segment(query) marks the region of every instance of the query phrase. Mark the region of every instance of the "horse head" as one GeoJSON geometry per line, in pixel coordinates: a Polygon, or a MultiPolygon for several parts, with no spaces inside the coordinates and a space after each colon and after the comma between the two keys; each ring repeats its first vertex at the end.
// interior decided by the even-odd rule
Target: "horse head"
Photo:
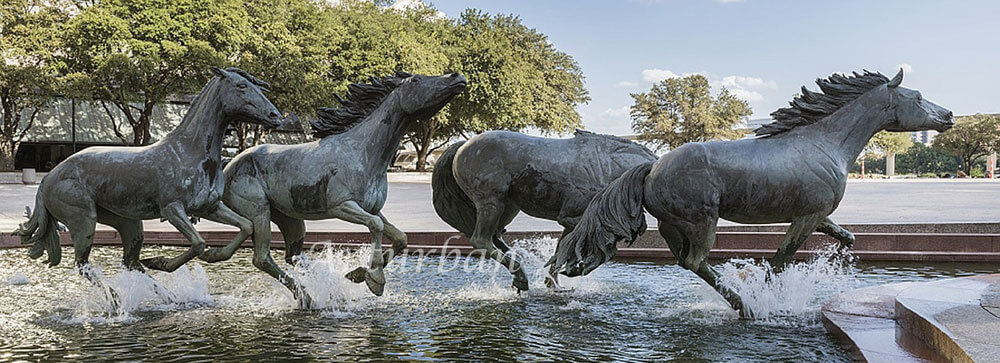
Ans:
{"type": "Polygon", "coordinates": [[[269,86],[266,82],[262,81],[242,70],[231,66],[225,70],[213,67],[212,71],[218,79],[219,84],[223,118],[224,122],[239,121],[244,121],[262,125],[268,128],[275,128],[281,125],[281,115],[277,108],[262,94],[269,86]]]}
{"type": "Polygon", "coordinates": [[[924,99],[919,91],[906,88],[900,86],[903,76],[902,68],[897,75],[885,85],[889,96],[889,108],[892,116],[885,127],[886,131],[918,131],[931,129],[941,132],[948,130],[954,125],[954,119],[952,111],[946,109],[928,100],[924,99]]]}
{"type": "Polygon", "coordinates": [[[428,119],[441,109],[454,97],[465,89],[467,85],[466,78],[457,73],[451,73],[439,76],[414,75],[400,74],[406,76],[401,83],[393,92],[398,99],[398,105],[404,114],[415,119],[428,119]]]}

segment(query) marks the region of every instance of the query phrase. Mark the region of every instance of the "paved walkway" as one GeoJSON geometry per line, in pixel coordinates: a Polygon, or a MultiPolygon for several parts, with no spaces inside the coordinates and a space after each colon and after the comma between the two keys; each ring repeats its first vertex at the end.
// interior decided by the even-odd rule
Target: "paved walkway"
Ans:
{"type": "MultiPolygon", "coordinates": [[[[839,208],[831,217],[841,224],[865,224],[977,222],[1000,222],[1000,181],[972,180],[853,180],[849,181],[845,197],[839,208]]],[[[431,191],[428,174],[406,173],[390,173],[388,199],[383,211],[388,219],[404,231],[451,231],[450,227],[438,218],[431,203],[431,191]]],[[[23,220],[24,206],[33,205],[37,186],[7,184],[0,186],[0,232],[9,233],[23,220]]],[[[557,231],[561,229],[556,223],[520,214],[507,229],[510,231],[557,231]]],[[[307,229],[314,231],[353,232],[367,231],[364,227],[336,220],[307,222],[307,229]]],[[[144,226],[148,231],[174,230],[166,223],[147,221],[144,226]]],[[[204,221],[198,225],[199,230],[230,230],[235,228],[204,221]]],[[[648,217],[651,227],[655,226],[655,221],[648,217]]],[[[723,220],[722,225],[735,225],[723,220]]]]}

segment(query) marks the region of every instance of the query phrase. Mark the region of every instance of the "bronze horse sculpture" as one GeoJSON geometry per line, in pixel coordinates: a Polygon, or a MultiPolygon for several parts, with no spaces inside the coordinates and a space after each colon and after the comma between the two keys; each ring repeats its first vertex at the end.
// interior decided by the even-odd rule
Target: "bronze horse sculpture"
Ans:
{"type": "Polygon", "coordinates": [[[853,242],[853,235],[827,218],[837,207],[844,194],[848,170],[873,135],[882,130],[894,131],[947,130],[954,125],[952,112],[924,99],[918,91],[900,87],[903,75],[901,71],[891,80],[878,73],[845,75],[837,74],[816,81],[822,92],[812,92],[802,86],[802,94],[791,101],[790,106],[771,113],[775,121],[757,129],[758,138],[685,144],[653,162],[636,166],[614,181],[592,200],[577,227],[560,241],[555,255],[548,263],[568,276],[585,275],[613,257],[619,241],[632,241],[645,230],[644,209],[658,219],[658,229],[681,266],[694,272],[723,296],[743,316],[753,315],[744,309],[741,297],[719,283],[717,273],[708,263],[709,252],[715,241],[718,218],[746,224],[790,223],[786,236],[771,263],[777,273],[789,263],[797,250],[814,230],[837,236],[845,246],[853,242]]]}
{"type": "Polygon", "coordinates": [[[33,259],[48,253],[47,263],[52,266],[59,264],[61,259],[57,222],[65,223],[72,238],[76,265],[91,280],[97,283],[87,269],[96,222],[115,228],[121,236],[124,251],[123,264],[127,269],[142,270],[139,257],[143,239],[143,219],[166,219],[192,243],[188,251],[172,259],[157,257],[140,261],[147,267],[158,270],[173,271],[205,250],[205,242],[189,220],[198,217],[247,229],[250,222],[232,211],[221,202],[224,187],[221,152],[226,129],[231,123],[245,121],[263,125],[270,128],[280,126],[280,112],[262,93],[269,85],[238,68],[212,69],[214,76],[192,102],[181,123],[161,140],[148,146],[132,147],[91,147],[75,154],[59,164],[43,178],[37,192],[35,208],[28,221],[22,224],[14,234],[20,235],[23,243],[32,245],[29,254],[33,259]]]}
{"type": "Polygon", "coordinates": [[[311,299],[296,282],[276,265],[270,254],[271,222],[275,223],[284,237],[286,261],[291,264],[302,251],[305,233],[304,220],[339,219],[369,227],[373,249],[369,266],[356,269],[346,276],[355,283],[365,282],[373,294],[382,295],[385,282],[383,269],[393,254],[399,254],[406,246],[406,235],[387,220],[380,211],[385,203],[388,185],[386,172],[408,127],[415,121],[430,118],[467,87],[465,77],[454,73],[440,76],[431,76],[398,73],[381,79],[373,78],[369,84],[353,84],[348,87],[346,100],[338,99],[343,107],[319,109],[317,120],[312,125],[316,142],[293,145],[262,145],[249,149],[235,157],[225,168],[226,187],[223,200],[233,211],[252,220],[252,229],[242,230],[233,242],[222,248],[209,249],[200,258],[214,263],[230,258],[245,238],[252,236],[254,248],[253,264],[284,284],[305,308],[311,306],[311,299]],[[383,252],[381,243],[383,234],[393,242],[391,251],[383,252]]]}
{"type": "MultiPolygon", "coordinates": [[[[509,131],[491,131],[472,137],[467,141],[452,145],[440,157],[433,171],[432,180],[433,202],[435,210],[444,221],[467,236],[476,249],[484,251],[484,255],[501,263],[514,275],[513,286],[520,291],[528,290],[528,280],[519,263],[508,254],[509,247],[502,239],[503,230],[521,210],[532,217],[557,221],[564,229],[563,236],[574,229],[592,197],[613,180],[634,166],[656,160],[656,155],[645,147],[622,138],[577,130],[573,138],[565,139],[542,138],[509,131]]],[[[545,282],[551,287],[557,287],[557,275],[551,272],[545,282]]]]}

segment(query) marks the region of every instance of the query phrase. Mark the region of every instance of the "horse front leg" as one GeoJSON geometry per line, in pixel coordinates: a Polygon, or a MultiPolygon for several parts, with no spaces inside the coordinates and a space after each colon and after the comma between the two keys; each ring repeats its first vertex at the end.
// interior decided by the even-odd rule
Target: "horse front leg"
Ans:
{"type": "Polygon", "coordinates": [[[380,212],[377,216],[382,220],[384,229],[384,234],[392,243],[392,249],[384,252],[383,257],[384,262],[383,267],[387,266],[391,259],[402,254],[402,253],[407,246],[407,237],[405,233],[400,230],[386,219],[384,215],[380,212]]]}
{"type": "Polygon", "coordinates": [[[383,269],[385,262],[382,253],[382,236],[386,225],[380,217],[369,213],[362,208],[354,201],[347,201],[332,209],[333,217],[349,222],[364,225],[369,229],[371,235],[372,251],[368,268],[360,267],[348,273],[345,277],[356,283],[365,282],[372,293],[377,296],[381,296],[384,290],[385,280],[383,269]]]}
{"type": "Polygon", "coordinates": [[[807,238],[816,230],[818,225],[825,215],[819,214],[813,214],[800,217],[792,221],[785,236],[784,241],[771,261],[771,265],[775,274],[782,272],[793,259],[795,254],[807,238]]]}
{"type": "Polygon", "coordinates": [[[203,253],[205,248],[205,241],[196,230],[190,220],[183,206],[180,202],[174,202],[161,209],[161,216],[169,221],[191,244],[188,250],[181,255],[171,259],[160,256],[140,260],[141,263],[148,268],[161,271],[172,272],[187,262],[203,253]]]}
{"type": "Polygon", "coordinates": [[[205,216],[205,218],[215,222],[235,226],[239,228],[240,230],[236,237],[226,246],[219,248],[210,248],[198,257],[203,261],[211,263],[227,260],[232,257],[235,252],[246,239],[253,234],[253,223],[248,219],[240,215],[220,201],[213,212],[205,216]]]}
{"type": "Polygon", "coordinates": [[[840,243],[838,250],[842,252],[852,248],[855,241],[855,236],[849,231],[833,222],[829,217],[825,217],[823,221],[821,221],[817,227],[817,231],[825,234],[837,239],[840,243]]]}

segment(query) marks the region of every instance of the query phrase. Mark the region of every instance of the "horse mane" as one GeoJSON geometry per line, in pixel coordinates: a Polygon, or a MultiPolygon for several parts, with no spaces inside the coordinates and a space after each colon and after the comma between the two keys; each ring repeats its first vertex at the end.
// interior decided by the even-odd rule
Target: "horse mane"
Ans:
{"type": "Polygon", "coordinates": [[[574,138],[592,138],[610,141],[619,143],[621,147],[639,147],[650,155],[656,155],[644,145],[643,145],[624,138],[613,135],[605,134],[601,134],[581,129],[575,129],[574,134],[574,138]]]}
{"type": "Polygon", "coordinates": [[[226,71],[231,72],[238,74],[246,79],[253,84],[261,88],[265,91],[268,91],[270,87],[270,84],[264,81],[259,79],[245,71],[239,68],[235,67],[230,67],[225,69],[226,71]]]}
{"type": "Polygon", "coordinates": [[[812,92],[802,85],[801,94],[789,102],[790,107],[780,108],[770,114],[774,121],[760,127],[755,130],[756,135],[761,136],[775,135],[792,129],[796,127],[815,123],[832,114],[842,107],[874,88],[889,82],[887,77],[877,72],[870,72],[866,70],[861,74],[854,72],[850,75],[835,73],[825,79],[820,78],[815,81],[821,92],[812,92]]]}
{"type": "Polygon", "coordinates": [[[348,86],[344,98],[334,94],[334,96],[341,107],[335,108],[322,107],[317,110],[317,118],[309,123],[314,131],[313,136],[317,138],[323,138],[327,136],[343,133],[359,123],[377,109],[390,93],[402,84],[404,80],[413,75],[403,72],[396,73],[382,78],[371,77],[368,83],[353,83],[348,86]]]}

